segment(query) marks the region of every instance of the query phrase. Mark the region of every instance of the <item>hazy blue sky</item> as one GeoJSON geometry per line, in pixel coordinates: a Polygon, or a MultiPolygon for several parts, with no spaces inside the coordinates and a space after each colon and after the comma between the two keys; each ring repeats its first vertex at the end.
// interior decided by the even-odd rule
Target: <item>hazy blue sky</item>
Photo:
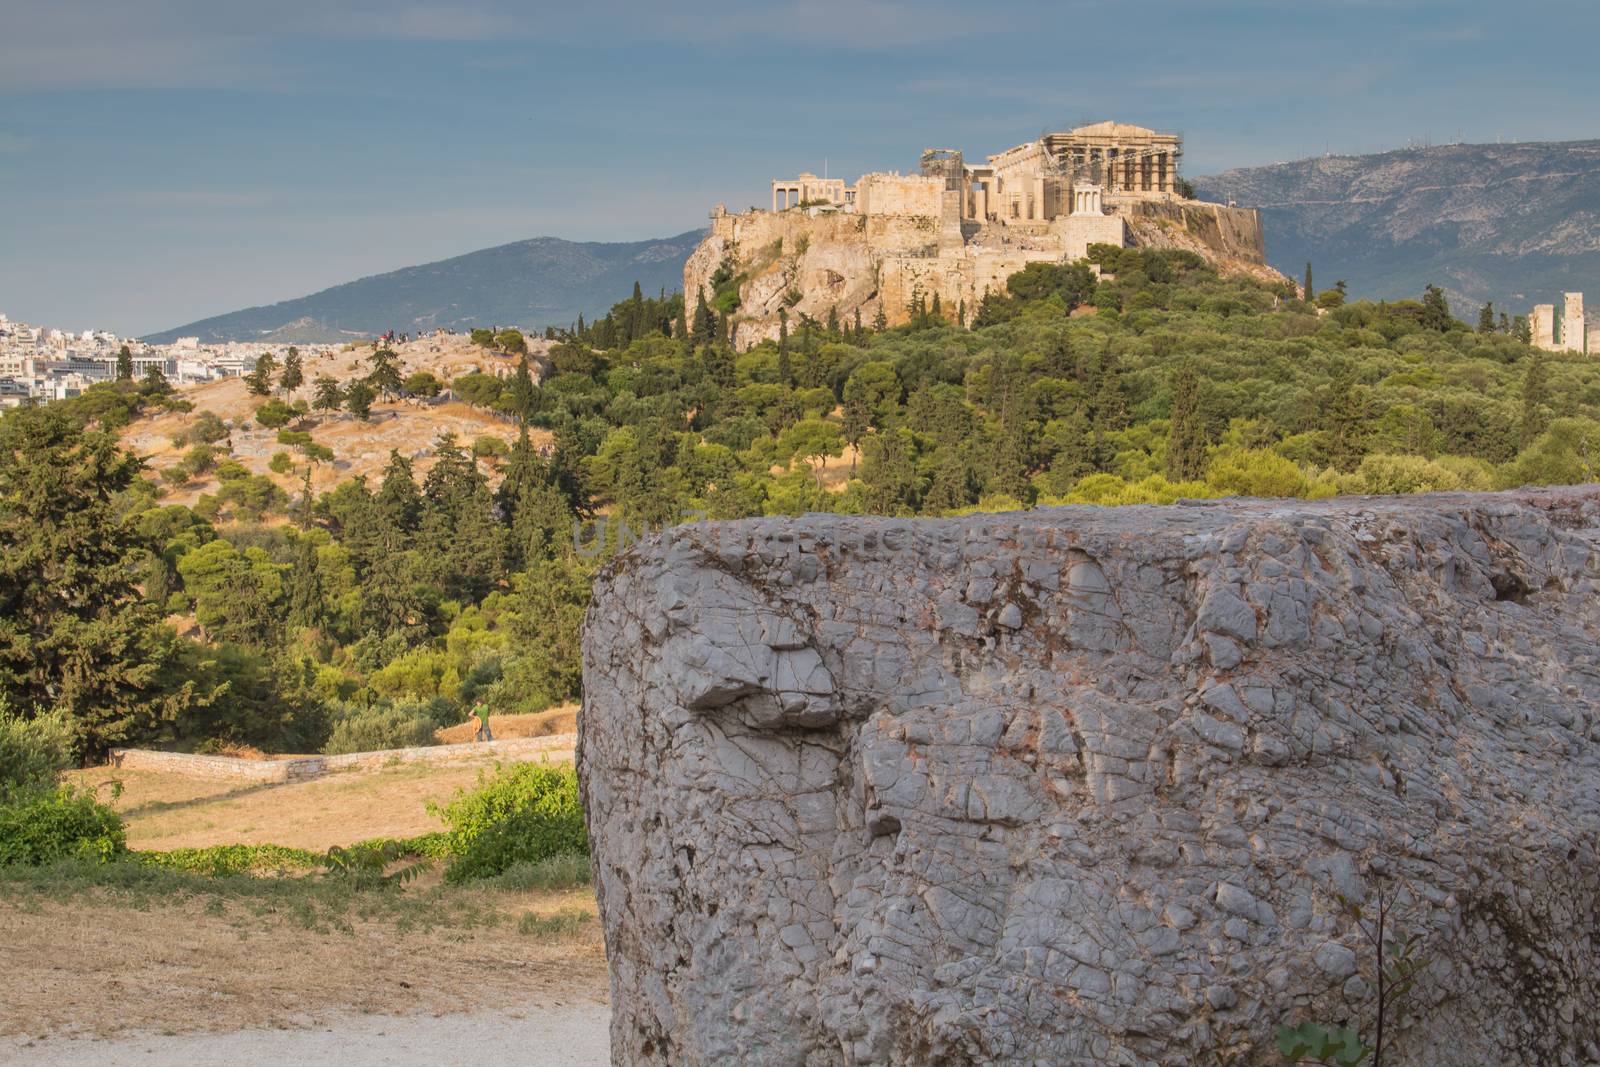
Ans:
{"type": "Polygon", "coordinates": [[[1600,136],[1592,53],[1600,39],[1600,4],[1592,0],[1148,0],[1138,3],[849,0],[514,3],[503,0],[398,3],[334,0],[0,0],[0,310],[31,322],[145,332],[407,265],[540,234],[609,241],[672,234],[702,225],[711,203],[766,204],[768,179],[808,169],[852,178],[866,169],[912,169],[923,146],[959,147],[976,158],[1035,137],[1044,129],[1110,117],[1186,134],[1188,175],[1320,153],[1375,151],[1417,141],[1571,139],[1600,136]]]}

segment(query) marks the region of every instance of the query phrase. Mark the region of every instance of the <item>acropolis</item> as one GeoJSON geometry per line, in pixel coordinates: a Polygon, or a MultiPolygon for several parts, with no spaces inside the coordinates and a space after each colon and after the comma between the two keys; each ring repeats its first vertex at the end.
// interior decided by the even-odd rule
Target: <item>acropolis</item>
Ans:
{"type": "Polygon", "coordinates": [[[780,317],[854,315],[903,323],[915,302],[937,303],[945,317],[966,324],[990,291],[1003,291],[1007,277],[1034,262],[1067,262],[1085,257],[1091,245],[1182,247],[1239,269],[1266,273],[1260,218],[1256,210],[1194,201],[1179,174],[1182,136],[1109,121],[1044,135],[969,164],[959,148],[924,149],[916,173],[872,172],[852,183],[809,173],[770,182],[770,209],[730,213],[721,203],[713,210],[711,233],[686,264],[684,289],[691,313],[701,296],[712,297],[711,278],[721,267],[739,290],[729,333],[738,348],[777,334],[780,317]]]}

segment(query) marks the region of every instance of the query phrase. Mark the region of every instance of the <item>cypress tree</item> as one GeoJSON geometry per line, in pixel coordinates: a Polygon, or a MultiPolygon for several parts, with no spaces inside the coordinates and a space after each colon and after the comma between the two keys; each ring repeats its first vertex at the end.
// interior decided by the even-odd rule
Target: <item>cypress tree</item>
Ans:
{"type": "Polygon", "coordinates": [[[1205,424],[1201,407],[1199,375],[1193,361],[1185,361],[1175,371],[1172,380],[1173,396],[1167,458],[1168,477],[1174,482],[1198,480],[1204,473],[1206,454],[1205,424]]]}
{"type": "Polygon", "coordinates": [[[119,349],[116,361],[116,379],[120,381],[132,381],[134,374],[134,367],[130,347],[126,344],[122,344],[119,349]]]}
{"type": "Polygon", "coordinates": [[[1312,302],[1316,299],[1313,287],[1312,263],[1308,261],[1305,268],[1304,281],[1304,299],[1308,302],[1312,302]]]}
{"type": "Polygon", "coordinates": [[[1495,332],[1495,317],[1492,302],[1488,302],[1481,306],[1478,321],[1478,333],[1485,334],[1495,332]]]}
{"type": "Polygon", "coordinates": [[[1534,349],[1522,385],[1522,412],[1519,438],[1521,448],[1526,448],[1548,428],[1548,420],[1544,411],[1549,399],[1548,378],[1543,351],[1534,349]]]}

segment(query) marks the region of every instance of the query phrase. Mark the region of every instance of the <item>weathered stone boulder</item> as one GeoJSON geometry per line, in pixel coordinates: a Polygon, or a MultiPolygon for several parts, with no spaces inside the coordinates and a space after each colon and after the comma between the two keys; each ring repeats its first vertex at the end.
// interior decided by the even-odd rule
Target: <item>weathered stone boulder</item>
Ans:
{"type": "Polygon", "coordinates": [[[1079,508],[925,521],[814,516],[680,527],[623,555],[599,578],[584,633],[585,681],[579,759],[612,978],[616,1064],[1275,1064],[1274,1025],[1368,1019],[1372,954],[1337,900],[1396,899],[1400,925],[1425,937],[1428,964],[1390,1059],[1407,1065],[1587,1064],[1600,1053],[1600,493],[1566,490],[1314,502],[1224,501],[1167,507],[1079,508]]]}

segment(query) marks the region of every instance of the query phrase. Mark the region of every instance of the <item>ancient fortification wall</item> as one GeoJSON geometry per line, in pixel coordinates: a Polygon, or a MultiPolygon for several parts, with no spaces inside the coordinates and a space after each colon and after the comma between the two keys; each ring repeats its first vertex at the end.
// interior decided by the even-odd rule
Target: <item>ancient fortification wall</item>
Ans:
{"type": "Polygon", "coordinates": [[[615,1064],[1278,1064],[1270,1035],[1278,1023],[1371,1019],[1370,950],[1337,900],[1393,899],[1399,928],[1422,935],[1428,964],[1390,1059],[1456,1067],[1591,1063],[1600,1040],[1600,502],[1593,489],[1314,502],[1229,500],[1170,507],[1076,508],[922,521],[821,516],[680,527],[618,558],[599,579],[584,631],[585,695],[578,755],[611,973],[615,1064]]]}

